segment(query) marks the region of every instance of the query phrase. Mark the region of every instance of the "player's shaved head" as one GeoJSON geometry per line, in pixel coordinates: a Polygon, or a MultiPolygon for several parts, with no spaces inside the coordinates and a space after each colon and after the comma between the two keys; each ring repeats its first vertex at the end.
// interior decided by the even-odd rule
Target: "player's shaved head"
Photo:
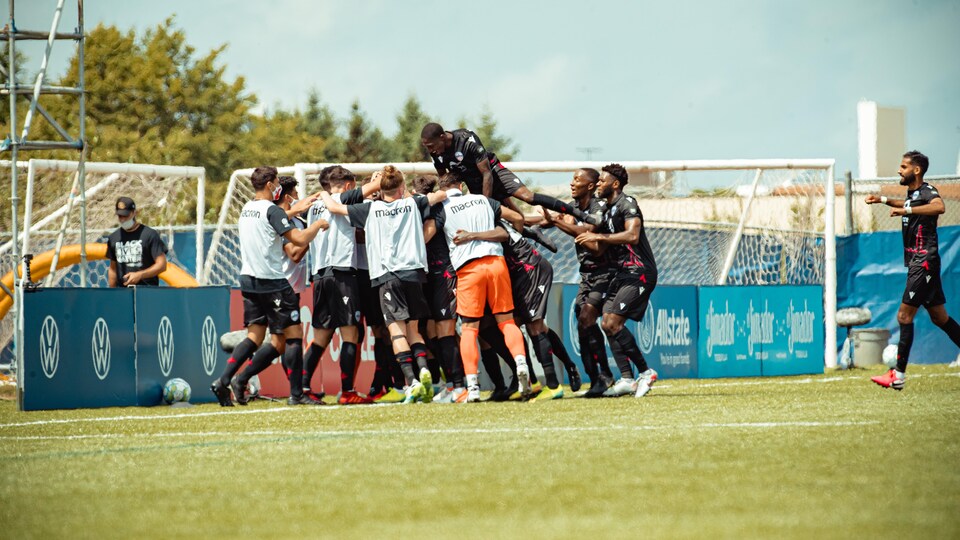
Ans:
{"type": "Polygon", "coordinates": [[[585,177],[590,183],[595,183],[599,180],[600,174],[596,169],[590,168],[580,168],[579,170],[585,177]]]}
{"type": "Polygon", "coordinates": [[[431,122],[427,124],[422,128],[421,133],[421,139],[433,140],[443,135],[444,131],[443,127],[440,124],[431,122]]]}

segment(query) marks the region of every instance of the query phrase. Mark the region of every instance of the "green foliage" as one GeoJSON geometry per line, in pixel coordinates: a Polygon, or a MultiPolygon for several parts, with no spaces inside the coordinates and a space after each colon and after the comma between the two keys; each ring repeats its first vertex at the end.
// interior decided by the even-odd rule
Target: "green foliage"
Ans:
{"type": "Polygon", "coordinates": [[[345,142],[345,148],[340,161],[345,162],[382,162],[390,159],[393,154],[390,140],[385,137],[379,128],[372,125],[361,108],[358,99],[351,104],[350,114],[347,123],[347,136],[345,142]]]}
{"type": "Polygon", "coordinates": [[[397,116],[398,131],[393,140],[394,153],[393,160],[400,162],[430,161],[429,154],[421,144],[420,133],[424,125],[431,121],[430,117],[424,112],[420,103],[416,96],[411,94],[407,99],[401,112],[397,116]]]}
{"type": "Polygon", "coordinates": [[[512,139],[498,132],[497,123],[491,110],[485,104],[477,122],[472,123],[465,117],[461,117],[458,121],[459,128],[466,128],[475,132],[480,138],[487,150],[496,154],[501,161],[511,161],[519,152],[519,147],[514,143],[512,139]]]}

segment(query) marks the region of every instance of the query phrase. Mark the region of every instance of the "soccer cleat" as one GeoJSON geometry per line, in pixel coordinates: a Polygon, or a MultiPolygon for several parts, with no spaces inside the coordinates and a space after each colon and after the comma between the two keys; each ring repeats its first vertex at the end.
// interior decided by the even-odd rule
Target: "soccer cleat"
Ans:
{"type": "Polygon", "coordinates": [[[537,242],[553,253],[557,253],[557,247],[555,243],[545,236],[539,226],[534,226],[526,229],[529,233],[529,237],[537,242]]]}
{"type": "Polygon", "coordinates": [[[603,395],[606,397],[618,397],[626,395],[635,394],[637,391],[638,386],[637,381],[631,378],[625,378],[621,377],[615,384],[605,391],[603,395]]]}
{"type": "MultiPolygon", "coordinates": [[[[470,386],[466,391],[465,402],[472,403],[480,401],[480,390],[479,386],[470,386]]],[[[463,390],[462,388],[457,390],[463,390]]]]}
{"type": "Polygon", "coordinates": [[[368,404],[373,403],[373,399],[359,394],[355,391],[348,391],[344,392],[341,392],[338,398],[337,402],[341,405],[368,404]]]}
{"type": "Polygon", "coordinates": [[[579,372],[575,364],[571,364],[568,366],[566,366],[567,370],[570,387],[572,392],[576,392],[580,390],[582,386],[582,381],[579,372]]]}
{"type": "Polygon", "coordinates": [[[421,368],[419,375],[420,383],[422,387],[422,402],[427,403],[432,402],[434,395],[434,390],[432,377],[428,368],[421,368]]]}
{"type": "Polygon", "coordinates": [[[900,391],[903,389],[905,380],[905,374],[899,373],[894,369],[891,369],[883,375],[872,377],[871,380],[875,383],[886,388],[891,388],[900,391]]]}
{"type": "Polygon", "coordinates": [[[435,393],[432,401],[435,403],[453,403],[452,396],[453,393],[451,388],[443,387],[439,392],[435,393]]]}
{"type": "Polygon", "coordinates": [[[529,396],[532,392],[530,380],[529,369],[525,363],[518,363],[517,368],[517,377],[520,393],[524,396],[529,396]]]}
{"type": "Polygon", "coordinates": [[[960,367],[960,355],[958,355],[957,359],[956,359],[948,365],[948,367],[955,368],[960,367]]]}
{"type": "Polygon", "coordinates": [[[637,388],[635,394],[635,398],[642,398],[650,391],[652,386],[658,380],[658,375],[656,371],[651,368],[641,373],[637,382],[637,388]]]}
{"type": "Polygon", "coordinates": [[[405,396],[402,402],[404,404],[414,403],[422,399],[424,391],[423,385],[415,379],[412,384],[404,389],[405,396]]]}
{"type": "MultiPolygon", "coordinates": [[[[450,393],[451,403],[467,403],[470,398],[470,394],[466,388],[454,388],[450,393]]],[[[479,401],[480,397],[479,391],[479,387],[476,387],[475,401],[479,401]]]]}
{"type": "Polygon", "coordinates": [[[562,399],[564,395],[562,386],[558,386],[555,390],[547,387],[542,389],[542,390],[536,397],[533,401],[544,401],[558,399],[562,399]]]}
{"type": "Polygon", "coordinates": [[[530,393],[524,395],[520,390],[516,390],[509,395],[509,401],[521,401],[530,400],[536,398],[542,391],[542,387],[540,382],[533,384],[532,383],[530,393]]]}
{"type": "Polygon", "coordinates": [[[501,402],[508,401],[513,392],[514,391],[508,388],[500,388],[494,390],[488,397],[485,401],[496,402],[501,402]]]}
{"type": "Polygon", "coordinates": [[[609,387],[605,381],[599,377],[593,380],[590,387],[581,397],[588,398],[594,398],[603,397],[604,393],[609,387]]]}
{"type": "Polygon", "coordinates": [[[287,404],[291,406],[304,405],[324,405],[323,402],[314,400],[312,397],[305,394],[303,394],[297,397],[291,395],[288,399],[287,404]]]}
{"type": "Polygon", "coordinates": [[[240,385],[238,379],[234,378],[230,383],[230,387],[233,393],[234,398],[239,405],[245,406],[248,404],[249,400],[246,395],[246,385],[240,385]]]}
{"type": "Polygon", "coordinates": [[[376,403],[399,403],[403,401],[405,396],[403,392],[395,388],[391,387],[386,391],[374,396],[373,401],[376,403]]]}
{"type": "Polygon", "coordinates": [[[221,384],[220,380],[216,380],[211,384],[210,388],[213,393],[222,407],[230,407],[234,406],[230,395],[230,389],[221,384]]]}

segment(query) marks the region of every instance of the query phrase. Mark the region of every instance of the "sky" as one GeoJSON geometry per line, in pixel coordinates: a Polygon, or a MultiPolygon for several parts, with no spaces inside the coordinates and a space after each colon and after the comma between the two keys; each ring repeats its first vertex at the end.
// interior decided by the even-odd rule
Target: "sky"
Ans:
{"type": "MultiPolygon", "coordinates": [[[[339,117],[345,117],[354,98],[385,133],[395,132],[395,116],[410,93],[417,95],[427,113],[449,128],[461,117],[476,118],[485,105],[493,112],[503,132],[517,143],[521,160],[576,160],[588,157],[583,148],[595,148],[590,158],[603,161],[764,158],[836,158],[838,175],[857,168],[857,102],[863,99],[906,109],[906,143],[931,157],[929,175],[956,173],[960,151],[960,2],[929,0],[628,1],[489,1],[482,2],[351,0],[164,0],[85,0],[85,24],[89,30],[101,23],[141,32],[172,16],[199,53],[227,44],[222,59],[230,79],[241,75],[264,108],[302,108],[312,87],[339,117]]],[[[16,3],[18,28],[50,30],[55,0],[21,0],[16,3]]],[[[74,49],[63,41],[54,48],[51,71],[61,74],[74,49]]],[[[76,22],[76,3],[68,1],[60,29],[69,30],[76,22]]],[[[42,51],[28,53],[37,64],[42,51]]]]}

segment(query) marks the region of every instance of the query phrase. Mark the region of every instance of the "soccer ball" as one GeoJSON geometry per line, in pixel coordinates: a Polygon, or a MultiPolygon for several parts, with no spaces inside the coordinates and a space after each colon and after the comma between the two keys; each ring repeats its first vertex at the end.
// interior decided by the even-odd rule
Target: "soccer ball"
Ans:
{"type": "Polygon", "coordinates": [[[189,402],[191,395],[191,387],[186,381],[180,378],[174,378],[165,383],[163,391],[163,399],[165,403],[170,404],[178,402],[189,402]]]}
{"type": "Polygon", "coordinates": [[[882,358],[883,362],[886,366],[891,368],[896,366],[897,360],[898,346],[894,344],[890,344],[883,350],[882,354],[882,358]]]}

